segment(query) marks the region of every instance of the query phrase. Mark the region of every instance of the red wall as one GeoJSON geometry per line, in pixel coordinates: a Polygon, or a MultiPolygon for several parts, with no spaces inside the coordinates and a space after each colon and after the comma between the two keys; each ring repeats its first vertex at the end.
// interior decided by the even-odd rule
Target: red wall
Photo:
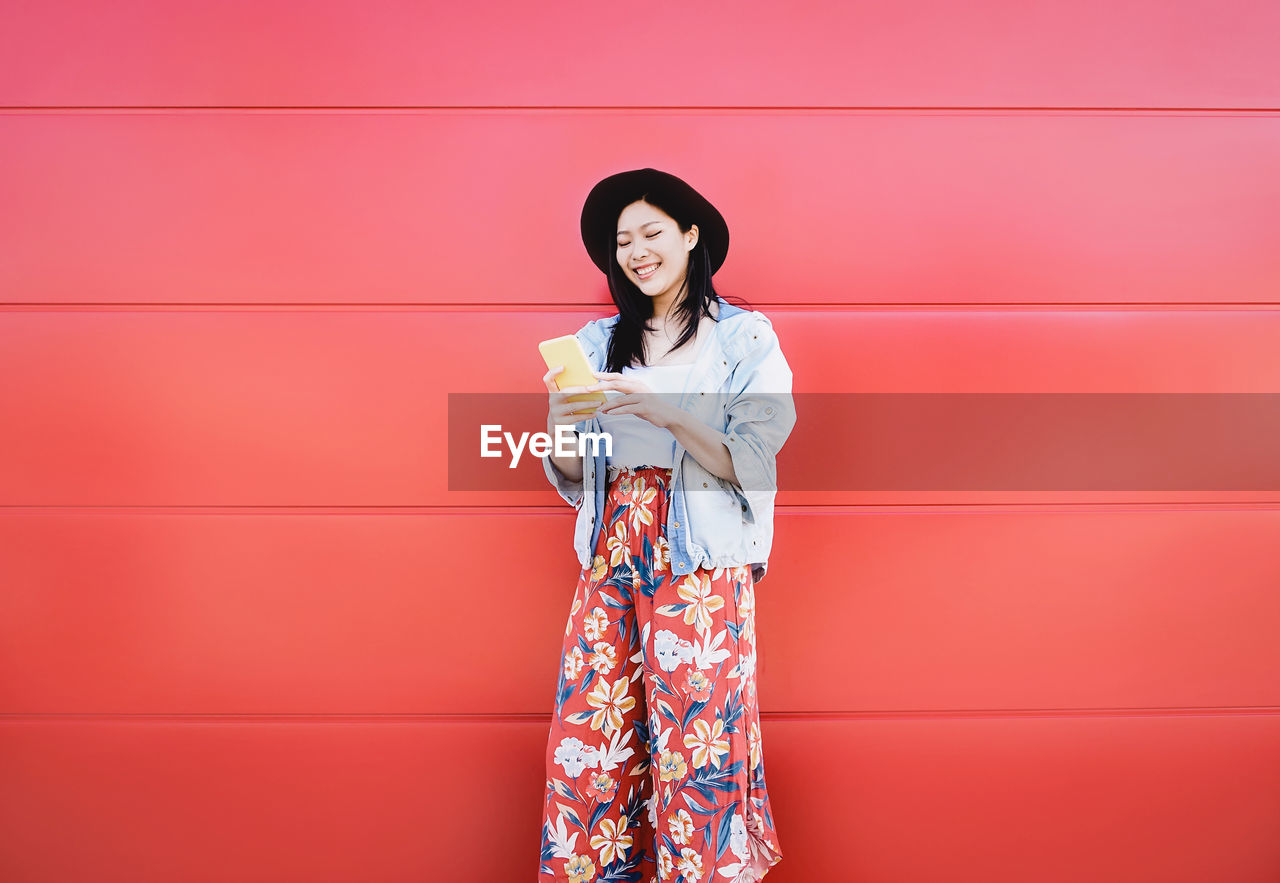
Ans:
{"type": "MultiPolygon", "coordinates": [[[[581,201],[595,180],[622,169],[653,165],[687,177],[726,213],[734,240],[717,285],[772,316],[802,392],[1280,392],[1280,67],[1274,50],[1280,7],[1266,2],[915,3],[540,5],[67,1],[0,8],[0,880],[11,881],[521,881],[536,874],[544,748],[563,624],[578,568],[571,552],[572,512],[549,488],[513,494],[448,491],[444,424],[448,392],[539,392],[538,341],[613,311],[576,234],[581,201]]],[[[763,726],[771,800],[785,856],[770,881],[1249,883],[1280,880],[1280,614],[1277,492],[896,493],[781,493],[774,551],[758,602],[763,726]]]]}

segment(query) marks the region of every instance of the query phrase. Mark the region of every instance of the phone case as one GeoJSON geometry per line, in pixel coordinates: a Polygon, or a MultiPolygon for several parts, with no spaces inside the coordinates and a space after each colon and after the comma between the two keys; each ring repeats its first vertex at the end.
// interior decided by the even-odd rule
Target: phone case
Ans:
{"type": "MultiPolygon", "coordinates": [[[[579,341],[575,335],[567,335],[540,342],[538,347],[549,369],[562,364],[566,369],[555,377],[557,388],[563,389],[567,387],[591,385],[597,381],[579,341]]],[[[576,402],[592,402],[597,405],[604,403],[607,399],[603,391],[571,395],[567,401],[576,402]]],[[[574,413],[590,413],[594,408],[578,410],[574,413]]]]}

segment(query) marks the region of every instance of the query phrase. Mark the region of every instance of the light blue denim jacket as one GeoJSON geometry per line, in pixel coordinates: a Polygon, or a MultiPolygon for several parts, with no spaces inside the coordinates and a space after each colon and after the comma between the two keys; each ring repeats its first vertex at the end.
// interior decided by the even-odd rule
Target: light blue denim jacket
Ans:
{"type": "MultiPolygon", "coordinates": [[[[777,454],[790,434],[796,421],[792,395],[792,374],[768,317],[719,300],[711,307],[718,319],[692,367],[678,404],[724,434],[739,485],[713,475],[673,439],[673,471],[666,529],[673,575],[688,574],[699,566],[720,567],[751,565],[755,581],[763,580],[772,543],[777,454]]],[[[573,543],[582,567],[590,566],[602,526],[608,480],[604,450],[585,444],[582,482],[570,482],[557,468],[549,455],[542,457],[547,478],[563,499],[578,510],[573,543]]],[[[586,323],[576,334],[594,371],[604,371],[612,329],[619,315],[586,323]]],[[[601,433],[600,418],[593,416],[574,425],[581,432],[601,433]]]]}

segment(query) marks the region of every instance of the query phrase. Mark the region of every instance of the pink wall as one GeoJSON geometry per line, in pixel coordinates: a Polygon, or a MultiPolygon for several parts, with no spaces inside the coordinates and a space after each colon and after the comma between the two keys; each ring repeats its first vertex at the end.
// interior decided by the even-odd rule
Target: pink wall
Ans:
{"type": "MultiPolygon", "coordinates": [[[[509,494],[448,491],[444,426],[448,392],[538,392],[543,369],[534,344],[613,310],[576,233],[587,189],[611,172],[650,165],[685,176],[724,210],[734,238],[717,286],[772,316],[802,392],[1280,392],[1280,7],[1266,2],[898,3],[592,5],[65,1],[0,9],[0,832],[0,879],[7,881],[521,881],[536,875],[545,736],[575,565],[571,510],[549,489],[509,494]]],[[[781,494],[774,551],[758,600],[760,687],[771,802],[786,856],[769,881],[1247,883],[1280,880],[1280,622],[1277,491],[1130,493],[854,493],[781,494]]]]}

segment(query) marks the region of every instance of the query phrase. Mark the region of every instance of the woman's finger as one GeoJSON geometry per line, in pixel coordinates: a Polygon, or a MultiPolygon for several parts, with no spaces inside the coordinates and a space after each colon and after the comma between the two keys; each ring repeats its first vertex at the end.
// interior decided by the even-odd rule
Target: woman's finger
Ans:
{"type": "Polygon", "coordinates": [[[576,402],[566,402],[552,406],[552,413],[562,417],[566,417],[571,415],[587,417],[594,413],[596,408],[586,403],[576,402]]]}
{"type": "Polygon", "coordinates": [[[638,392],[643,390],[639,382],[628,379],[622,379],[620,380],[603,380],[582,388],[588,391],[617,391],[627,393],[631,393],[638,392]]]}
{"type": "Polygon", "coordinates": [[[544,384],[549,391],[557,391],[557,387],[553,378],[564,370],[564,366],[555,366],[547,371],[543,376],[544,384]]]}
{"type": "Polygon", "coordinates": [[[613,413],[617,412],[617,408],[628,405],[637,404],[634,395],[621,395],[600,406],[599,410],[604,413],[613,413]]]}
{"type": "Polygon", "coordinates": [[[599,390],[611,390],[629,393],[645,393],[650,391],[649,387],[641,381],[624,375],[601,372],[593,372],[601,379],[595,383],[585,388],[592,391],[599,390]]]}
{"type": "Polygon", "coordinates": [[[590,391],[587,386],[572,386],[557,390],[563,395],[568,396],[584,394],[590,391]]]}

